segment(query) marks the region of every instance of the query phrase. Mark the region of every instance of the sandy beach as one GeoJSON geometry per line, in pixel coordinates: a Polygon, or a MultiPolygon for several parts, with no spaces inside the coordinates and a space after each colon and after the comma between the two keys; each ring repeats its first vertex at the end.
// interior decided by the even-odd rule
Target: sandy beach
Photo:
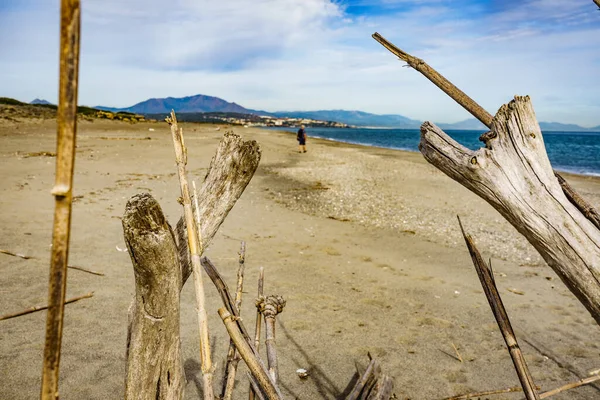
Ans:
{"type": "MultiPolygon", "coordinates": [[[[600,368],[600,327],[522,236],[485,202],[428,164],[420,154],[310,139],[307,154],[298,154],[294,134],[262,129],[194,124],[183,124],[191,178],[201,181],[223,132],[227,129],[261,144],[262,158],[258,171],[205,253],[218,267],[230,286],[234,288],[240,240],[247,242],[246,274],[242,316],[253,331],[258,268],[265,267],[265,293],[283,295],[288,303],[276,326],[281,385],[286,399],[343,399],[355,377],[356,364],[366,367],[368,352],[379,360],[385,373],[393,376],[397,399],[438,399],[463,393],[520,386],[455,220],[458,214],[486,258],[491,258],[500,291],[536,384],[545,391],[587,376],[589,371],[600,368]],[[308,369],[311,375],[303,381],[296,376],[296,368],[308,369]]],[[[61,363],[60,393],[63,399],[114,399],[123,398],[127,313],[134,291],[133,270],[123,237],[121,219],[127,200],[136,193],[151,192],[173,225],[182,213],[171,136],[166,123],[131,124],[98,120],[79,122],[70,256],[69,264],[101,272],[102,277],[69,268],[67,299],[94,291],[94,296],[66,306],[61,363]]],[[[56,121],[38,119],[25,122],[0,121],[0,224],[0,249],[35,257],[28,260],[0,253],[0,314],[6,314],[47,303],[47,285],[54,201],[50,193],[54,177],[54,157],[34,153],[55,152],[56,121]]],[[[39,312],[0,322],[0,399],[31,399],[39,396],[46,313],[39,312]]],[[[187,378],[185,399],[197,399],[201,390],[197,325],[193,285],[188,283],[182,292],[181,311],[182,348],[187,378]]],[[[219,384],[229,339],[216,310],[221,303],[214,286],[207,284],[209,324],[217,377],[219,384]]],[[[570,183],[595,206],[600,208],[600,178],[566,174],[570,183]]],[[[600,384],[580,388],[552,397],[556,399],[599,399],[600,384]]],[[[243,366],[237,376],[236,399],[245,399],[248,387],[243,366]]],[[[494,396],[489,399],[521,399],[521,393],[494,396]]]]}

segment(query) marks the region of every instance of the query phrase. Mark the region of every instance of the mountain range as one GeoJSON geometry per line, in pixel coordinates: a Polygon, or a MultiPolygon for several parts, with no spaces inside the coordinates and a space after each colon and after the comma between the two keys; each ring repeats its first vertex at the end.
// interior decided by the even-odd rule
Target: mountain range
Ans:
{"type": "MultiPolygon", "coordinates": [[[[369,113],[361,111],[333,110],[301,111],[290,111],[270,112],[248,109],[234,102],[229,102],[217,97],[198,94],[181,98],[152,98],[138,103],[129,107],[119,108],[100,106],[94,107],[101,110],[116,112],[122,111],[145,115],[152,114],[167,114],[174,110],[179,113],[198,113],[219,112],[268,116],[283,118],[287,117],[294,118],[304,118],[325,121],[333,121],[361,127],[375,127],[405,129],[418,129],[423,122],[396,114],[386,114],[382,115],[369,113]]],[[[539,122],[542,131],[600,131],[600,126],[586,128],[573,124],[565,124],[554,122],[539,122]]],[[[436,123],[440,128],[448,130],[487,130],[487,128],[477,120],[473,118],[454,123],[436,123]]],[[[46,100],[35,99],[31,104],[49,104],[46,100]]]]}

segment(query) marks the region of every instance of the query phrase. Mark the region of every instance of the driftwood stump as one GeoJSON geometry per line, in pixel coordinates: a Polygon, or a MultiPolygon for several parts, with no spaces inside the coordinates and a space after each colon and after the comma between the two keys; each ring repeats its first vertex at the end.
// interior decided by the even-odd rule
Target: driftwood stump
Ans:
{"type": "Polygon", "coordinates": [[[455,141],[435,125],[426,121],[421,128],[420,150],[427,160],[443,172],[487,201],[507,219],[536,249],[548,264],[588,310],[596,321],[600,324],[600,231],[567,199],[552,169],[546,153],[542,135],[529,97],[518,97],[500,108],[492,122],[491,133],[483,135],[486,147],[475,151],[470,150],[455,141]]]}
{"type": "MultiPolygon", "coordinates": [[[[123,220],[124,233],[134,268],[136,283],[136,294],[129,313],[125,399],[182,399],[185,380],[180,353],[179,324],[179,293],[191,272],[190,254],[188,248],[185,222],[180,218],[175,237],[157,202],[148,194],[135,195],[128,203],[123,220]]],[[[236,134],[226,133],[220,143],[198,194],[202,248],[206,248],[222,223],[250,181],[258,166],[261,154],[257,141],[244,141],[236,134]]]]}
{"type": "Polygon", "coordinates": [[[122,222],[127,245],[134,269],[136,288],[136,294],[130,310],[130,316],[127,344],[127,358],[125,399],[177,399],[182,397],[185,380],[181,360],[180,337],[180,313],[179,308],[181,280],[181,274],[177,249],[173,232],[166,220],[158,203],[148,194],[134,195],[128,202],[122,222]]]}

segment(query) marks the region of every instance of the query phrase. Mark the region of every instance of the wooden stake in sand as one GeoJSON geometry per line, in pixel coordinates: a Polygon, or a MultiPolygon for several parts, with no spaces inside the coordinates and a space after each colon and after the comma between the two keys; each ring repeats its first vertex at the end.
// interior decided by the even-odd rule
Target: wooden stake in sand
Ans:
{"type": "MultiPolygon", "coordinates": [[[[257,311],[256,315],[255,328],[254,347],[257,352],[259,352],[261,331],[262,317],[259,305],[257,307],[257,311]]],[[[264,291],[264,267],[260,267],[259,277],[258,282],[258,290],[257,301],[263,297],[264,291]]],[[[255,400],[255,391],[251,383],[249,390],[249,400],[255,400]]]]}
{"type": "Polygon", "coordinates": [[[79,0],[62,0],[61,4],[59,101],[57,113],[57,151],[55,183],[51,193],[55,198],[55,204],[52,249],[49,278],[49,290],[41,391],[41,400],[59,399],[58,385],[66,285],[71,217],[73,172],[75,159],[77,96],[79,64],[80,8],[79,0]]]}
{"type": "Polygon", "coordinates": [[[269,372],[276,384],[278,380],[278,368],[276,347],[275,328],[276,316],[283,311],[286,304],[285,299],[279,295],[272,295],[265,297],[258,298],[257,305],[265,319],[266,338],[265,343],[267,350],[267,355],[269,372]]]}
{"type": "MultiPolygon", "coordinates": [[[[15,313],[7,314],[0,316],[0,321],[9,319],[28,314],[47,309],[48,305],[42,306],[34,306],[26,310],[19,312],[15,313]]],[[[93,291],[84,295],[72,298],[65,301],[64,304],[68,304],[87,298],[93,297],[93,291]]]]}
{"type": "Polygon", "coordinates": [[[187,160],[187,150],[184,144],[183,134],[182,129],[178,127],[175,112],[171,111],[171,117],[166,121],[171,125],[171,129],[175,151],[181,190],[181,194],[187,228],[188,242],[188,246],[191,257],[191,263],[195,286],[200,338],[200,346],[201,368],[203,376],[203,395],[205,400],[214,400],[213,389],[213,368],[210,350],[210,346],[206,311],[205,306],[205,298],[200,260],[200,256],[203,252],[202,242],[198,231],[198,227],[194,218],[188,184],[186,168],[187,160]]]}
{"type": "MultiPolygon", "coordinates": [[[[235,345],[230,338],[230,345],[228,351],[224,379],[223,377],[221,399],[226,400],[231,399],[235,382],[235,377],[238,364],[241,358],[235,347],[235,345]]],[[[242,240],[239,255],[239,264],[237,276],[237,288],[235,302],[235,308],[240,315],[241,309],[243,286],[245,262],[245,242],[242,240]]]]}
{"type": "Polygon", "coordinates": [[[491,269],[484,261],[476,247],[470,235],[466,234],[459,217],[458,221],[465,241],[482,286],[500,330],[504,339],[518,376],[527,400],[535,400],[539,399],[534,383],[529,371],[506,312],[496,286],[493,274],[491,269]]]}

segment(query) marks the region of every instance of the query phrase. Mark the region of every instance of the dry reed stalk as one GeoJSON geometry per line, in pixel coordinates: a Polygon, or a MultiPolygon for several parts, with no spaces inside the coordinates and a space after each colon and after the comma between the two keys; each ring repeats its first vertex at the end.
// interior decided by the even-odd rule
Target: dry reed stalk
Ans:
{"type": "MultiPolygon", "coordinates": [[[[0,321],[5,320],[32,313],[43,310],[48,309],[48,305],[43,306],[35,306],[23,311],[15,313],[7,314],[0,316],[0,321]]],[[[84,295],[72,298],[65,301],[64,304],[69,304],[83,299],[93,297],[93,291],[84,295]]]]}
{"type": "MultiPolygon", "coordinates": [[[[486,127],[491,128],[493,116],[472,99],[423,60],[409,54],[398,48],[376,32],[371,36],[392,53],[407,63],[413,68],[422,74],[485,125],[486,127]]],[[[600,230],[600,214],[587,202],[555,171],[555,174],[558,179],[563,191],[571,203],[577,207],[581,213],[600,230]]],[[[481,142],[495,137],[495,133],[489,132],[483,134],[480,138],[481,142]]]]}
{"type": "MultiPolygon", "coordinates": [[[[255,327],[254,346],[257,353],[259,352],[261,331],[261,325],[262,321],[260,308],[257,305],[257,310],[255,323],[255,327]]],[[[264,292],[264,267],[260,267],[259,274],[258,285],[257,300],[263,298],[264,292]]],[[[252,385],[250,385],[249,392],[249,400],[254,400],[255,394],[252,385]]]]}
{"type": "Polygon", "coordinates": [[[573,382],[540,394],[539,398],[542,399],[546,398],[565,391],[585,385],[590,384],[596,381],[600,380],[600,375],[596,376],[593,376],[581,379],[579,381],[573,382]]]}
{"type": "Polygon", "coordinates": [[[522,387],[512,387],[510,388],[484,391],[471,393],[460,395],[453,396],[442,399],[443,400],[464,400],[480,398],[480,397],[485,396],[497,394],[513,393],[517,392],[521,392],[523,391],[522,387]]]}
{"type": "Polygon", "coordinates": [[[99,276],[105,276],[105,274],[103,273],[87,269],[77,266],[73,266],[69,265],[68,268],[74,269],[77,270],[91,274],[99,276]]]}
{"type": "Polygon", "coordinates": [[[257,356],[244,337],[239,329],[238,325],[231,314],[224,308],[220,308],[218,312],[228,332],[243,360],[244,360],[252,374],[256,379],[256,383],[260,388],[263,395],[270,400],[277,400],[283,398],[276,384],[272,379],[262,361],[257,356]]]}
{"type": "Polygon", "coordinates": [[[279,295],[270,295],[265,298],[261,297],[257,302],[257,308],[258,306],[265,320],[265,328],[266,336],[265,343],[267,351],[267,356],[269,372],[275,382],[278,382],[278,369],[275,332],[276,318],[277,315],[282,312],[286,304],[285,299],[279,295]]]}
{"type": "Polygon", "coordinates": [[[213,389],[213,367],[211,358],[210,347],[203,281],[200,264],[200,256],[203,250],[198,231],[198,227],[194,218],[188,184],[186,167],[187,163],[187,151],[184,142],[182,129],[178,127],[175,112],[171,111],[171,117],[166,120],[171,126],[171,133],[172,133],[181,190],[181,195],[186,223],[188,240],[188,246],[191,257],[192,271],[194,278],[194,283],[196,294],[196,302],[198,317],[200,341],[200,347],[201,369],[203,377],[203,395],[205,400],[214,400],[213,389]]]}
{"type": "Polygon", "coordinates": [[[57,111],[57,153],[55,182],[51,193],[55,198],[55,205],[53,229],[52,252],[50,265],[48,295],[48,305],[43,362],[41,394],[41,400],[57,399],[59,395],[58,386],[65,299],[72,205],[72,187],[75,156],[79,59],[80,21],[80,0],[61,0],[59,105],[57,111]]]}
{"type": "Polygon", "coordinates": [[[524,392],[527,400],[539,399],[535,386],[520,348],[495,283],[495,280],[491,268],[487,265],[476,247],[472,238],[465,231],[459,218],[458,217],[459,224],[465,241],[482,286],[505,342],[524,392]]]}
{"type": "MultiPolygon", "coordinates": [[[[231,339],[230,341],[230,345],[228,350],[226,367],[225,369],[225,373],[222,385],[222,393],[221,397],[223,400],[227,400],[231,399],[235,382],[237,367],[241,358],[235,347],[235,345],[231,339]]],[[[239,263],[237,275],[237,286],[235,302],[235,308],[238,312],[238,315],[241,314],[241,310],[245,261],[245,242],[242,240],[239,255],[239,263]]]]}
{"type": "Polygon", "coordinates": [[[34,257],[12,252],[7,250],[0,249],[0,253],[8,255],[17,257],[28,260],[29,259],[36,258],[34,257]]]}

